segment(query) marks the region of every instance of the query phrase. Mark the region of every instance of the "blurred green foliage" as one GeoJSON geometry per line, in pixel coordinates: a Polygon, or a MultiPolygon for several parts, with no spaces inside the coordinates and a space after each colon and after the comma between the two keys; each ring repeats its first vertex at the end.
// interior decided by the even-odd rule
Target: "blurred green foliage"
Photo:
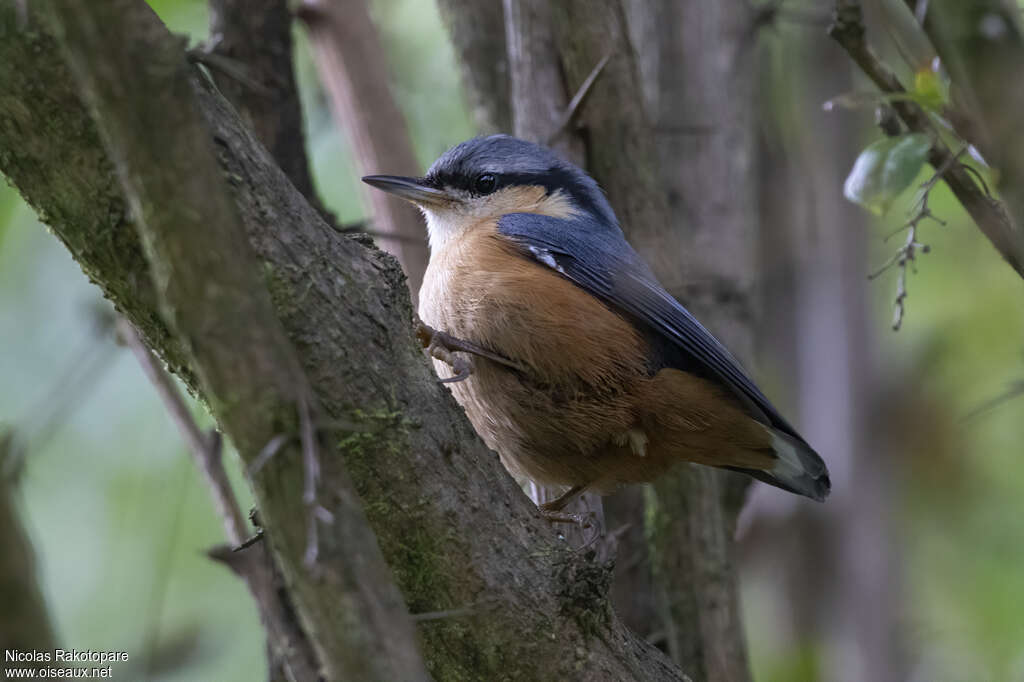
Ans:
{"type": "MultiPolygon", "coordinates": [[[[93,333],[98,292],[10,188],[0,187],[0,370],[0,419],[29,441],[20,497],[25,520],[39,552],[42,581],[63,644],[80,648],[128,650],[132,668],[125,679],[194,680],[255,680],[265,676],[263,638],[256,613],[242,583],[202,554],[224,537],[207,493],[166,414],[130,354],[93,333]],[[68,384],[69,364],[87,356],[104,367],[100,380],[68,384]],[[44,419],[56,391],[72,408],[58,421],[44,419]]],[[[924,225],[919,237],[932,247],[909,280],[906,323],[897,335],[888,330],[896,272],[869,283],[880,362],[907,383],[894,387],[907,407],[896,516],[907,610],[905,621],[917,678],[940,681],[1021,679],[1024,675],[1024,527],[1024,460],[1021,456],[1024,398],[1008,401],[964,422],[962,417],[1024,376],[1024,288],[941,185],[932,193],[931,208],[948,226],[924,225]]],[[[449,145],[473,134],[459,90],[453,56],[432,3],[415,0],[377,0],[372,7],[388,49],[396,94],[407,116],[419,160],[424,166],[449,145]]],[[[344,140],[332,122],[301,31],[296,30],[296,57],[312,163],[323,200],[344,222],[364,216],[356,175],[344,140]]],[[[778,576],[760,576],[744,588],[755,677],[762,682],[812,680],[816,668],[814,642],[786,643],[766,607],[778,576]]],[[[206,6],[198,0],[151,0],[169,26],[196,42],[206,38],[206,6]]],[[[869,236],[874,263],[886,260],[894,248],[880,239],[903,221],[913,190],[906,190],[869,236]]],[[[240,493],[244,488],[233,457],[228,457],[240,493]]],[[[793,112],[809,121],[825,113],[816,111],[793,112]]],[[[865,144],[876,135],[865,120],[865,144]]],[[[928,178],[926,167],[910,187],[928,178]]]]}

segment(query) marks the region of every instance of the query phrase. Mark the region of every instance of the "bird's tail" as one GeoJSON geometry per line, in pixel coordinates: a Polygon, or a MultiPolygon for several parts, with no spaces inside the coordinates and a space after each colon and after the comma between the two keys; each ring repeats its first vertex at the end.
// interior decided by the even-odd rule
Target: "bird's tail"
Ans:
{"type": "Polygon", "coordinates": [[[772,447],[776,455],[773,466],[767,470],[735,467],[724,467],[742,472],[771,485],[822,502],[828,496],[831,486],[827,468],[823,460],[811,447],[801,440],[778,430],[772,429],[772,447]]]}

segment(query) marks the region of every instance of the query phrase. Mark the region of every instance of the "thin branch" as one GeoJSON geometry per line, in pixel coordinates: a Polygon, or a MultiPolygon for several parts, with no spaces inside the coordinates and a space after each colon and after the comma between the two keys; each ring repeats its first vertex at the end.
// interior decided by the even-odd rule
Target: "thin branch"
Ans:
{"type": "Polygon", "coordinates": [[[276,571],[266,547],[250,552],[244,551],[264,536],[260,532],[247,540],[247,525],[223,465],[222,456],[222,442],[218,432],[204,433],[197,424],[171,377],[140,338],[131,323],[122,317],[117,320],[117,335],[133,353],[176,425],[196,465],[203,474],[209,488],[229,542],[229,547],[210,549],[208,556],[229,566],[246,584],[256,604],[266,628],[271,650],[298,679],[316,679],[307,675],[315,673],[316,663],[308,641],[297,625],[292,608],[273,586],[276,571]]]}
{"type": "Polygon", "coordinates": [[[221,439],[216,431],[206,434],[199,427],[171,377],[140,338],[131,324],[121,316],[117,321],[117,334],[133,353],[164,405],[178,429],[197,468],[202,472],[214,501],[228,540],[232,545],[240,545],[248,535],[245,519],[223,465],[221,439]]]}
{"type": "Polygon", "coordinates": [[[477,0],[438,0],[437,5],[458,58],[464,89],[479,132],[483,134],[506,133],[512,130],[508,57],[506,43],[504,8],[500,0],[481,2],[477,0]]]}
{"type": "Polygon", "coordinates": [[[1023,395],[1024,395],[1024,380],[1018,380],[1011,383],[1010,387],[1001,394],[985,401],[970,411],[959,420],[962,422],[967,422],[988,413],[1003,404],[1023,395]]]}
{"type": "Polygon", "coordinates": [[[544,142],[545,146],[551,146],[556,139],[560,136],[573,120],[582,102],[605,67],[612,56],[612,52],[610,51],[602,57],[577,90],[567,106],[555,129],[544,142]]]}
{"type": "MultiPolygon", "coordinates": [[[[919,105],[901,97],[893,97],[890,103],[910,131],[925,133],[934,141],[928,159],[934,168],[949,167],[943,179],[977,225],[1001,255],[1020,276],[1024,277],[1024,255],[1020,251],[1019,231],[1002,202],[994,199],[974,182],[965,167],[957,162],[949,147],[943,142],[928,115],[919,105]]],[[[883,93],[903,95],[906,91],[895,74],[879,59],[866,41],[860,3],[856,0],[837,0],[832,24],[829,29],[829,35],[846,50],[850,57],[864,73],[883,93]]]]}
{"type": "Polygon", "coordinates": [[[895,265],[899,268],[896,296],[894,302],[894,314],[892,329],[897,332],[901,327],[905,311],[905,300],[907,296],[907,267],[915,264],[918,252],[925,254],[930,252],[930,246],[917,240],[918,226],[926,219],[931,219],[942,225],[947,223],[934,215],[927,204],[931,191],[947,169],[939,169],[929,180],[922,184],[920,198],[916,204],[917,208],[914,216],[894,232],[886,236],[885,241],[901,231],[908,230],[905,242],[889,260],[869,275],[868,280],[875,279],[895,265]]]}

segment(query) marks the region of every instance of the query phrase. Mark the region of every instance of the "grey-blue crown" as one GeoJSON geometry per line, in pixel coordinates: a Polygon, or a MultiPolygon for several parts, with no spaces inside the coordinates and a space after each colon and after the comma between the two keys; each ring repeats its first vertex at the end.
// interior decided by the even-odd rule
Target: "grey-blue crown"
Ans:
{"type": "Polygon", "coordinates": [[[617,224],[614,214],[603,193],[595,181],[583,171],[545,147],[506,135],[492,135],[470,139],[451,148],[433,163],[425,177],[428,182],[439,187],[457,187],[471,190],[473,179],[484,173],[494,174],[502,185],[542,185],[550,192],[561,190],[581,209],[608,223],[617,224]]]}

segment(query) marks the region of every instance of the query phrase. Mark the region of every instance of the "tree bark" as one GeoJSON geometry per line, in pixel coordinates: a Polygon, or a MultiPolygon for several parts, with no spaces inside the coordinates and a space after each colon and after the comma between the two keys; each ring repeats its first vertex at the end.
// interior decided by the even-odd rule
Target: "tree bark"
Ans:
{"type": "MultiPolygon", "coordinates": [[[[364,174],[419,175],[419,169],[404,118],[391,92],[386,53],[370,16],[366,0],[304,0],[298,11],[308,30],[318,71],[330,97],[331,107],[340,130],[346,135],[353,150],[358,169],[364,174]]],[[[408,279],[408,285],[414,297],[418,291],[428,259],[426,233],[419,211],[406,201],[363,185],[363,194],[373,216],[373,232],[380,247],[397,257],[408,279]]]]}
{"type": "MultiPolygon", "coordinates": [[[[634,27],[634,43],[644,75],[646,102],[655,132],[658,179],[669,197],[665,220],[659,227],[670,230],[670,236],[650,239],[671,254],[676,266],[670,271],[656,269],[669,290],[743,361],[750,364],[753,346],[753,290],[759,227],[754,126],[753,10],[747,2],[681,3],[665,1],[651,11],[657,21],[634,27]]],[[[746,481],[733,475],[694,466],[657,482],[648,496],[648,517],[656,590],[661,602],[669,652],[698,678],[728,681],[750,679],[733,558],[733,535],[746,481]]]]}
{"type": "MultiPolygon", "coordinates": [[[[321,556],[313,573],[301,565],[309,519],[301,499],[303,466],[294,448],[278,453],[256,477],[258,498],[268,536],[283,563],[302,621],[320,653],[358,619],[342,589],[356,567],[370,560],[367,547],[346,537],[339,527],[350,516],[349,499],[340,499],[347,469],[379,544],[413,613],[433,615],[420,621],[419,637],[430,674],[437,679],[681,679],[681,675],[658,651],[626,631],[610,611],[601,589],[607,573],[585,557],[559,549],[547,539],[549,527],[473,431],[412,338],[410,301],[395,262],[363,242],[332,231],[309,206],[217,94],[201,85],[173,106],[184,107],[194,97],[249,243],[258,263],[255,299],[264,287],[333,432],[327,431],[319,503],[335,515],[334,525],[321,525],[321,556]]],[[[197,379],[214,370],[186,371],[193,352],[208,360],[225,351],[200,347],[214,340],[196,333],[187,344],[171,333],[156,310],[163,291],[150,281],[145,251],[125,211],[120,185],[91,120],[78,100],[52,38],[35,19],[30,31],[17,31],[16,8],[6,0],[0,3],[0,78],[7,86],[0,104],[0,166],[117,306],[207,402],[223,425],[234,423],[226,416],[250,413],[250,429],[229,428],[242,455],[250,459],[266,441],[266,431],[288,432],[295,427],[267,414],[271,406],[229,395],[206,395],[197,379]]],[[[121,68],[143,70],[156,80],[169,77],[180,69],[155,69],[148,54],[121,68]]],[[[172,154],[160,172],[184,180],[195,168],[172,154]]],[[[237,351],[249,333],[242,331],[220,344],[237,351]]],[[[161,135],[167,145],[179,140],[177,130],[167,129],[161,135]]],[[[187,210],[203,216],[208,196],[200,204],[189,203],[187,210]]],[[[389,633],[376,646],[394,646],[401,637],[389,633]]],[[[133,127],[105,126],[112,138],[133,127]]],[[[160,59],[170,59],[170,48],[160,42],[160,59]]],[[[334,680],[340,667],[324,667],[334,680]]],[[[76,60],[83,69],[94,61],[76,60]]]]}
{"type": "MultiPolygon", "coordinates": [[[[554,3],[505,2],[507,26],[518,28],[507,35],[513,79],[513,110],[518,134],[521,117],[532,122],[557,119],[558,105],[536,101],[538,92],[574,92],[605,55],[613,55],[574,120],[585,143],[586,166],[604,188],[629,237],[673,294],[694,306],[734,347],[740,343],[741,357],[749,354],[749,296],[754,247],[749,227],[757,224],[752,171],[753,136],[750,113],[729,113],[752,103],[752,78],[741,73],[715,71],[715,64],[731,50],[739,56],[726,60],[729,67],[742,72],[746,34],[741,33],[746,7],[738,4],[721,13],[711,12],[711,25],[683,21],[669,2],[652,11],[663,31],[640,51],[639,62],[668,60],[677,55],[660,53],[687,46],[692,76],[671,81],[667,65],[662,80],[646,89],[652,93],[667,85],[677,96],[657,110],[670,135],[658,135],[659,156],[644,106],[638,62],[627,35],[623,7],[614,0],[587,3],[570,1],[554,3]],[[685,102],[677,95],[694,82],[726,86],[709,118],[726,129],[695,146],[679,143],[678,112],[694,108],[707,93],[697,87],[685,102]],[[687,217],[684,230],[672,222],[662,183],[667,182],[672,194],[690,201],[686,208],[700,214],[687,217]],[[532,25],[547,26],[546,12],[551,14],[557,58],[543,30],[527,30],[532,25]],[[516,82],[517,62],[533,79],[516,82]],[[668,40],[671,31],[692,31],[668,40]],[[672,113],[672,104],[684,107],[672,113]]],[[[748,674],[730,553],[732,527],[739,494],[725,495],[718,475],[707,470],[690,469],[655,486],[660,495],[652,497],[654,552],[661,562],[661,595],[670,606],[664,620],[677,661],[699,678],[744,679],[748,674]],[[722,509],[723,498],[730,498],[729,510],[722,509]]],[[[527,130],[535,138],[541,130],[527,130]]]]}

